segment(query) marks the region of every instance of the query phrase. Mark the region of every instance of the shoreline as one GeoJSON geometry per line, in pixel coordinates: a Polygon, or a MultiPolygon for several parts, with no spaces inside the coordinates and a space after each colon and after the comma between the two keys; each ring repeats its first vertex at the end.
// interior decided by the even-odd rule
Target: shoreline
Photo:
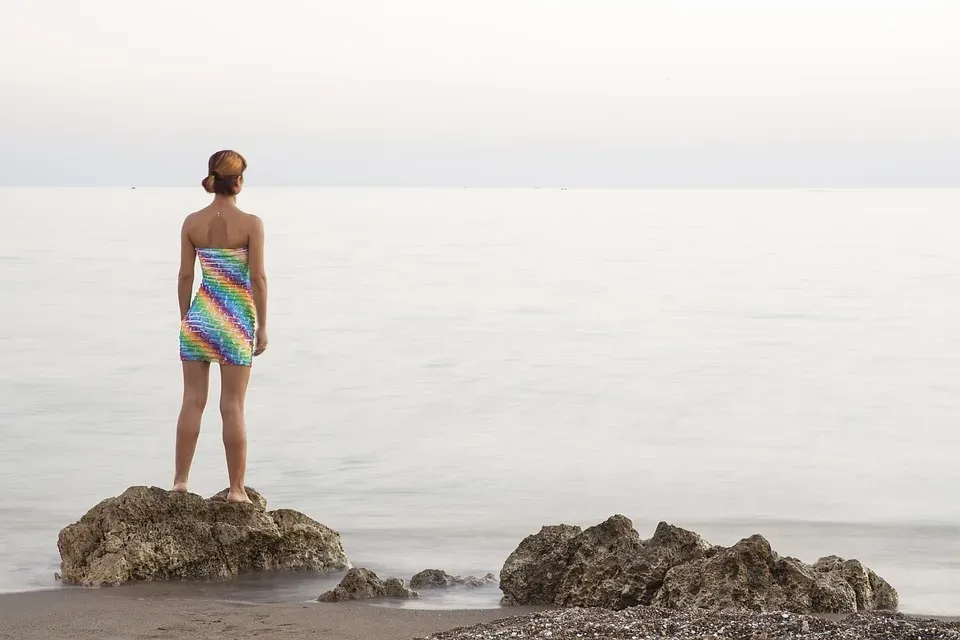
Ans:
{"type": "Polygon", "coordinates": [[[418,637],[544,610],[536,607],[459,610],[412,609],[382,606],[371,603],[248,603],[199,597],[191,598],[163,594],[162,589],[150,590],[140,595],[111,588],[64,588],[53,590],[0,594],[0,617],[4,622],[0,632],[0,640],[40,640],[61,637],[77,640],[100,640],[104,638],[121,638],[125,640],[190,638],[200,640],[224,638],[270,640],[282,638],[411,640],[418,637]]]}
{"type": "MultiPolygon", "coordinates": [[[[5,620],[0,632],[1,639],[36,640],[58,637],[86,640],[117,637],[132,640],[190,637],[202,640],[223,638],[272,640],[276,638],[359,639],[407,640],[541,612],[559,611],[556,607],[498,607],[479,609],[438,609],[390,606],[390,600],[349,603],[291,602],[252,603],[200,595],[185,598],[182,591],[169,583],[150,583],[132,588],[84,588],[68,587],[0,594],[0,619],[5,620]]],[[[960,616],[942,616],[900,612],[905,617],[915,620],[959,621],[960,616]]],[[[837,622],[849,616],[816,616],[837,622]]]]}

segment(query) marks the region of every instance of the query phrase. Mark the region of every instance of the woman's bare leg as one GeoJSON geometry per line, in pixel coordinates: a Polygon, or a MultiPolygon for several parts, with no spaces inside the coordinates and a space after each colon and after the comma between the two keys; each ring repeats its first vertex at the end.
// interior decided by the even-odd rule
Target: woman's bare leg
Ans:
{"type": "Polygon", "coordinates": [[[200,431],[202,415],[207,399],[210,366],[208,362],[196,361],[182,361],[184,387],[182,405],[177,424],[176,445],[176,466],[172,491],[187,492],[189,475],[200,431]]]}
{"type": "Polygon", "coordinates": [[[244,488],[246,460],[245,398],[251,370],[250,366],[241,366],[221,365],[221,391],[220,408],[223,424],[223,438],[229,478],[229,489],[227,500],[233,502],[250,502],[244,488]]]}

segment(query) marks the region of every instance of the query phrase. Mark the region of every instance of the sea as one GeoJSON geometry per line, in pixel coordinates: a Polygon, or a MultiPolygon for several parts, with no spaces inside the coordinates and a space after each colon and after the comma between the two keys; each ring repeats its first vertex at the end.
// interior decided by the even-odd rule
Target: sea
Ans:
{"type": "MultiPolygon", "coordinates": [[[[960,614],[960,190],[667,190],[527,188],[267,188],[251,185],[238,204],[265,220],[270,348],[255,361],[247,400],[248,483],[266,495],[272,508],[295,508],[339,531],[352,564],[404,579],[427,567],[467,576],[496,572],[521,540],[549,523],[591,526],[614,514],[627,515],[644,538],[662,521],[695,530],[714,544],[728,545],[758,532],[780,553],[811,562],[827,554],[859,559],[896,586],[906,613],[960,614]]],[[[0,592],[59,589],[57,533],[100,501],[135,485],[170,486],[181,385],[176,284],[181,219],[209,201],[200,188],[0,188],[0,592]]],[[[228,584],[161,586],[175,593],[256,602],[307,602],[339,578],[301,575],[246,576],[228,584]]],[[[209,496],[227,485],[217,406],[220,379],[215,368],[190,489],[209,496]]],[[[437,608],[496,607],[500,593],[496,587],[450,590],[393,606],[437,608]]]]}

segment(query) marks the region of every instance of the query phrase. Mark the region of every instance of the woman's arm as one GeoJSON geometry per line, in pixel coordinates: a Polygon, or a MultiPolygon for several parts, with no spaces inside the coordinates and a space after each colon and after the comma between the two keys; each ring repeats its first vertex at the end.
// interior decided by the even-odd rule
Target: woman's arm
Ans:
{"type": "Polygon", "coordinates": [[[258,328],[265,331],[267,323],[267,281],[264,264],[264,231],[262,219],[253,215],[253,223],[249,237],[248,248],[250,275],[252,290],[256,312],[258,328]]]}
{"type": "Polygon", "coordinates": [[[187,225],[185,220],[181,230],[181,256],[178,279],[178,293],[180,316],[181,320],[185,317],[189,309],[194,279],[194,272],[196,256],[196,250],[189,237],[187,230],[187,225]]]}

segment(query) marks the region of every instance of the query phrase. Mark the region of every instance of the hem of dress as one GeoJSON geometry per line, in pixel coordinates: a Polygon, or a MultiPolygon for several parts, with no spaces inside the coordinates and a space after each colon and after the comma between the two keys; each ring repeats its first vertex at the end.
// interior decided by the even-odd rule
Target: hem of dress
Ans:
{"type": "Polygon", "coordinates": [[[232,362],[224,360],[213,359],[200,357],[187,357],[181,356],[180,359],[183,362],[204,362],[215,363],[220,365],[237,366],[252,367],[252,359],[248,362],[232,362]]]}

